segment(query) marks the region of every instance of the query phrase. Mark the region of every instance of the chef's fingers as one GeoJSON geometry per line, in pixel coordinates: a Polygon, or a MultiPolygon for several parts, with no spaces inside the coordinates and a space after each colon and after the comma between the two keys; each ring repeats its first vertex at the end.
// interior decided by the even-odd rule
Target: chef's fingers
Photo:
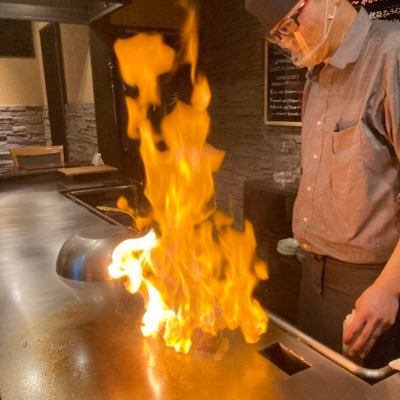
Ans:
{"type": "Polygon", "coordinates": [[[360,354],[363,353],[367,346],[369,341],[372,340],[373,335],[376,342],[377,336],[375,339],[375,331],[378,332],[377,321],[370,320],[365,324],[363,328],[355,339],[353,343],[349,349],[349,354],[352,356],[356,354],[360,354]]]}
{"type": "Polygon", "coordinates": [[[373,333],[371,335],[368,342],[365,346],[363,350],[361,352],[360,357],[363,359],[368,355],[374,346],[377,340],[380,336],[382,333],[382,329],[379,327],[377,327],[373,333]]]}
{"type": "Polygon", "coordinates": [[[362,313],[356,313],[356,314],[353,320],[347,328],[343,333],[343,341],[347,344],[351,343],[353,339],[354,338],[358,336],[363,329],[367,321],[364,317],[362,313]]]}

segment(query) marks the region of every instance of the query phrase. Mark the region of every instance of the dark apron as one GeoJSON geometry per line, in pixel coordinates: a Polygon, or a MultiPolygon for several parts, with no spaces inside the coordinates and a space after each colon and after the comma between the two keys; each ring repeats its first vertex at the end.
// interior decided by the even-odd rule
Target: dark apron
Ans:
{"type": "MultiPolygon", "coordinates": [[[[303,264],[302,277],[298,305],[297,326],[304,332],[338,352],[342,354],[342,338],[343,322],[347,315],[351,313],[357,299],[376,279],[382,270],[383,265],[350,264],[324,256],[307,253],[303,264]]],[[[398,312],[395,325],[380,336],[374,347],[366,358],[363,365],[368,368],[379,368],[396,358],[400,357],[400,311],[398,312]]]]}

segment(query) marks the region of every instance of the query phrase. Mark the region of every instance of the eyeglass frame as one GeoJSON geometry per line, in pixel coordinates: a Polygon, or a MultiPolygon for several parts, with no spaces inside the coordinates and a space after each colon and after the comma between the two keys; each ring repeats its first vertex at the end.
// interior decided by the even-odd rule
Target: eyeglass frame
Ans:
{"type": "Polygon", "coordinates": [[[303,2],[298,8],[295,13],[290,16],[287,17],[281,21],[278,25],[276,29],[268,33],[265,38],[268,42],[273,44],[277,44],[282,40],[282,36],[289,36],[295,32],[298,28],[300,25],[298,21],[298,19],[301,13],[305,7],[309,0],[304,0],[303,2]],[[280,27],[287,21],[293,21],[295,24],[295,28],[289,32],[280,32],[280,27]]]}

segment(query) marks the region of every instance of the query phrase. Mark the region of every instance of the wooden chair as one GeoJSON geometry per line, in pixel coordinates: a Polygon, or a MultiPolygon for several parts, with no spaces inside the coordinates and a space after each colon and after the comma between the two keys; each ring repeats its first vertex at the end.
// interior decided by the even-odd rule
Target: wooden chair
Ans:
{"type": "Polygon", "coordinates": [[[55,164],[59,164],[64,163],[64,154],[62,145],[55,146],[38,146],[16,147],[9,150],[14,164],[14,168],[20,168],[25,166],[36,165],[55,164]]]}

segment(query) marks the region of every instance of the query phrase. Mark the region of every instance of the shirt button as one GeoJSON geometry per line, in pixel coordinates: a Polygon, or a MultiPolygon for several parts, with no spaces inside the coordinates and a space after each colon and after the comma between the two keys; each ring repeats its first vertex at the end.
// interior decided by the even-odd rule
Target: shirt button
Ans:
{"type": "Polygon", "coordinates": [[[318,155],[316,154],[315,154],[312,156],[314,160],[318,159],[318,155]]]}
{"type": "Polygon", "coordinates": [[[308,190],[306,191],[311,191],[312,189],[311,185],[310,187],[309,185],[306,189],[308,190]]]}
{"type": "Polygon", "coordinates": [[[308,220],[307,216],[306,218],[305,216],[303,219],[304,222],[307,222],[308,220]]]}
{"type": "Polygon", "coordinates": [[[317,121],[317,126],[321,126],[322,124],[322,122],[321,121],[317,121]]]}

